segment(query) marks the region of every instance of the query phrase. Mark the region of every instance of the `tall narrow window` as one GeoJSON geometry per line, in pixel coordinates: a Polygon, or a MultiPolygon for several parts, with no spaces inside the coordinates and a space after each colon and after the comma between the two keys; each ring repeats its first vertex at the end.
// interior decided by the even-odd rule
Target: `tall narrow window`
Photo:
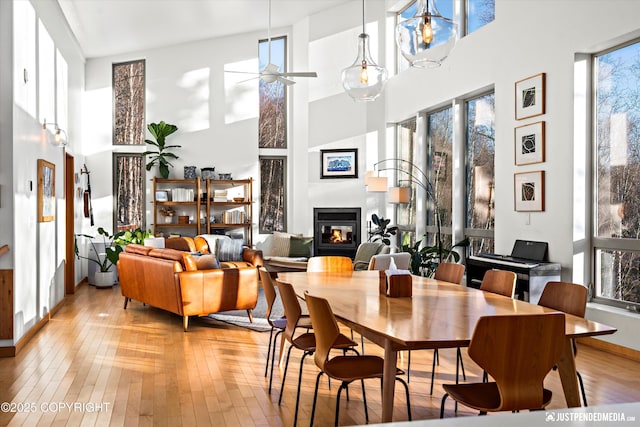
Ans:
{"type": "Polygon", "coordinates": [[[435,244],[437,233],[437,220],[439,217],[443,242],[451,241],[452,229],[452,151],[453,129],[453,108],[447,108],[427,115],[427,140],[428,144],[427,161],[427,174],[435,196],[435,200],[428,200],[427,231],[429,244],[435,244]],[[437,200],[437,212],[435,204],[437,200]]]}
{"type": "Polygon", "coordinates": [[[143,229],[145,228],[144,194],[145,190],[144,181],[145,173],[144,158],[141,154],[135,153],[113,153],[113,160],[114,182],[113,184],[114,204],[114,230],[118,231],[131,230],[139,227],[143,229]]]}
{"type": "Polygon", "coordinates": [[[483,252],[493,252],[494,244],[494,181],[495,171],[494,167],[495,151],[495,98],[493,93],[466,101],[466,127],[467,151],[466,174],[466,221],[465,236],[469,238],[471,243],[471,255],[483,252]]]}
{"type": "Polygon", "coordinates": [[[114,107],[113,140],[113,145],[144,145],[145,113],[144,109],[145,99],[145,60],[138,60],[129,62],[112,64],[114,107]]]}
{"type": "Polygon", "coordinates": [[[286,210],[285,183],[287,159],[283,156],[260,156],[260,179],[261,193],[260,200],[259,233],[271,233],[275,231],[286,231],[286,210]]]}
{"type": "MultiPolygon", "coordinates": [[[[259,116],[259,148],[287,148],[287,143],[286,85],[278,81],[267,83],[262,79],[260,79],[259,86],[259,103],[260,107],[259,116]]],[[[272,38],[270,42],[266,40],[259,41],[259,69],[262,70],[270,63],[278,67],[279,71],[286,71],[286,37],[282,37],[272,38]]]]}
{"type": "Polygon", "coordinates": [[[495,0],[466,0],[466,17],[465,21],[466,25],[466,29],[465,34],[469,34],[495,20],[495,0]]]}
{"type": "Polygon", "coordinates": [[[592,215],[595,220],[594,246],[596,297],[600,301],[624,306],[640,304],[640,188],[637,184],[640,178],[640,81],[638,70],[640,66],[640,41],[594,56],[595,99],[593,103],[595,110],[594,154],[595,160],[594,181],[596,188],[592,215]]]}
{"type": "MultiPolygon", "coordinates": [[[[415,231],[416,215],[416,207],[415,186],[407,182],[397,182],[401,186],[410,186],[412,193],[408,204],[398,205],[397,212],[397,221],[400,231],[399,242],[402,246],[407,245],[414,246],[416,239],[415,231]]],[[[414,164],[419,165],[420,163],[416,157],[414,148],[417,143],[416,126],[416,117],[399,124],[397,128],[397,158],[408,160],[414,164]]],[[[409,171],[409,169],[406,164],[400,162],[399,167],[409,171]]],[[[403,174],[399,174],[400,179],[404,179],[403,174]]]]}

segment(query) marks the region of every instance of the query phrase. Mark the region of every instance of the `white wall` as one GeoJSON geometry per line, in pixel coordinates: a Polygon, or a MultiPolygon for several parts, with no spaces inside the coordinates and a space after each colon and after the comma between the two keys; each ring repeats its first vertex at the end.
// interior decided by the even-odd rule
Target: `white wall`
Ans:
{"type": "MultiPolygon", "coordinates": [[[[359,2],[350,2],[310,17],[287,28],[273,30],[272,35],[288,34],[294,70],[319,72],[318,79],[299,80],[290,92],[289,167],[289,231],[311,234],[313,207],[362,206],[364,222],[373,212],[389,216],[390,209],[382,197],[365,193],[362,178],[373,162],[391,156],[394,142],[387,134],[387,126],[484,88],[494,87],[496,100],[496,252],[510,252],[515,237],[549,242],[551,260],[562,264],[564,281],[574,279],[573,193],[574,183],[574,60],[576,53],[596,51],[637,34],[640,3],[623,0],[583,2],[560,0],[553,2],[496,0],[496,21],[459,41],[445,64],[437,69],[411,69],[391,79],[381,98],[374,103],[356,104],[341,90],[340,70],[353,62],[356,52],[356,40],[361,28],[361,11],[359,2]],[[513,211],[513,173],[542,169],[547,173],[546,210],[537,214],[513,211]],[[541,72],[547,73],[546,114],[533,120],[516,121],[514,115],[514,82],[541,72]],[[519,167],[514,167],[513,128],[537,120],[546,121],[546,163],[519,167]],[[359,179],[320,180],[319,150],[326,148],[359,148],[359,179]]],[[[182,145],[172,175],[181,178],[183,165],[215,166],[218,171],[231,172],[235,177],[258,176],[257,121],[257,85],[225,85],[232,78],[224,72],[225,63],[230,70],[257,59],[257,40],[267,34],[253,33],[227,38],[209,40],[87,61],[86,110],[92,112],[83,122],[88,167],[102,170],[108,178],[111,165],[111,63],[143,58],[147,60],[147,123],[162,120],[177,124],[180,129],[170,141],[182,145]]],[[[376,43],[382,34],[392,34],[392,28],[387,28],[385,1],[367,2],[367,30],[377,47],[372,53],[381,64],[388,55],[386,43],[376,43]]],[[[111,224],[111,179],[93,181],[98,196],[97,225],[111,224]]],[[[612,336],[610,340],[639,349],[638,340],[624,332],[612,336]]],[[[637,316],[607,318],[612,325],[638,322],[637,316]]],[[[257,218],[259,185],[254,186],[257,218]]]]}

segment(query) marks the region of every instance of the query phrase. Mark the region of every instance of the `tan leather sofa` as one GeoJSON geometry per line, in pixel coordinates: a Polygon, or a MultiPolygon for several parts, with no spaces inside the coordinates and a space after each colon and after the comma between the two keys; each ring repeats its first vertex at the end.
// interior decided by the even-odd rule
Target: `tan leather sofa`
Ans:
{"type": "MultiPolygon", "coordinates": [[[[198,252],[202,254],[209,254],[213,252],[209,246],[209,243],[205,237],[201,236],[192,237],[165,238],[165,247],[188,252],[198,252]]],[[[231,261],[219,260],[222,268],[226,268],[253,267],[258,268],[264,265],[263,252],[260,250],[244,247],[242,253],[242,261],[231,261]]]]}
{"type": "Polygon", "coordinates": [[[160,249],[134,244],[126,246],[120,257],[117,265],[120,285],[122,294],[125,298],[124,306],[125,310],[129,301],[134,300],[183,316],[183,328],[187,332],[189,316],[205,316],[212,313],[234,310],[246,310],[252,322],[251,310],[256,306],[258,295],[257,269],[253,267],[227,268],[198,270],[198,264],[190,253],[173,249],[160,249]]]}

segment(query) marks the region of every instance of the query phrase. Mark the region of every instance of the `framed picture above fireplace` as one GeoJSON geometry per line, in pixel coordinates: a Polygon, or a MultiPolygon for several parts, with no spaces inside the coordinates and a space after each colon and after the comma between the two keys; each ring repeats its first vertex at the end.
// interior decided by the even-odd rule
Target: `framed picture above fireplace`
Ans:
{"type": "Polygon", "coordinates": [[[354,148],[352,149],[341,149],[321,150],[321,179],[332,178],[358,178],[358,167],[357,163],[358,155],[358,150],[354,148]]]}

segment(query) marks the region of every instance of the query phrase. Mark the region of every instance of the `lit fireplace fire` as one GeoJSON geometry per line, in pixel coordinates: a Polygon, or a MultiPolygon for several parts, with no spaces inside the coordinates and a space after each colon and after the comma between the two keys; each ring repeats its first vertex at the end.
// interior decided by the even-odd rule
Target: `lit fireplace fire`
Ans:
{"type": "Polygon", "coordinates": [[[344,241],[342,234],[342,231],[339,229],[333,229],[332,232],[330,239],[331,243],[339,243],[344,241]]]}

